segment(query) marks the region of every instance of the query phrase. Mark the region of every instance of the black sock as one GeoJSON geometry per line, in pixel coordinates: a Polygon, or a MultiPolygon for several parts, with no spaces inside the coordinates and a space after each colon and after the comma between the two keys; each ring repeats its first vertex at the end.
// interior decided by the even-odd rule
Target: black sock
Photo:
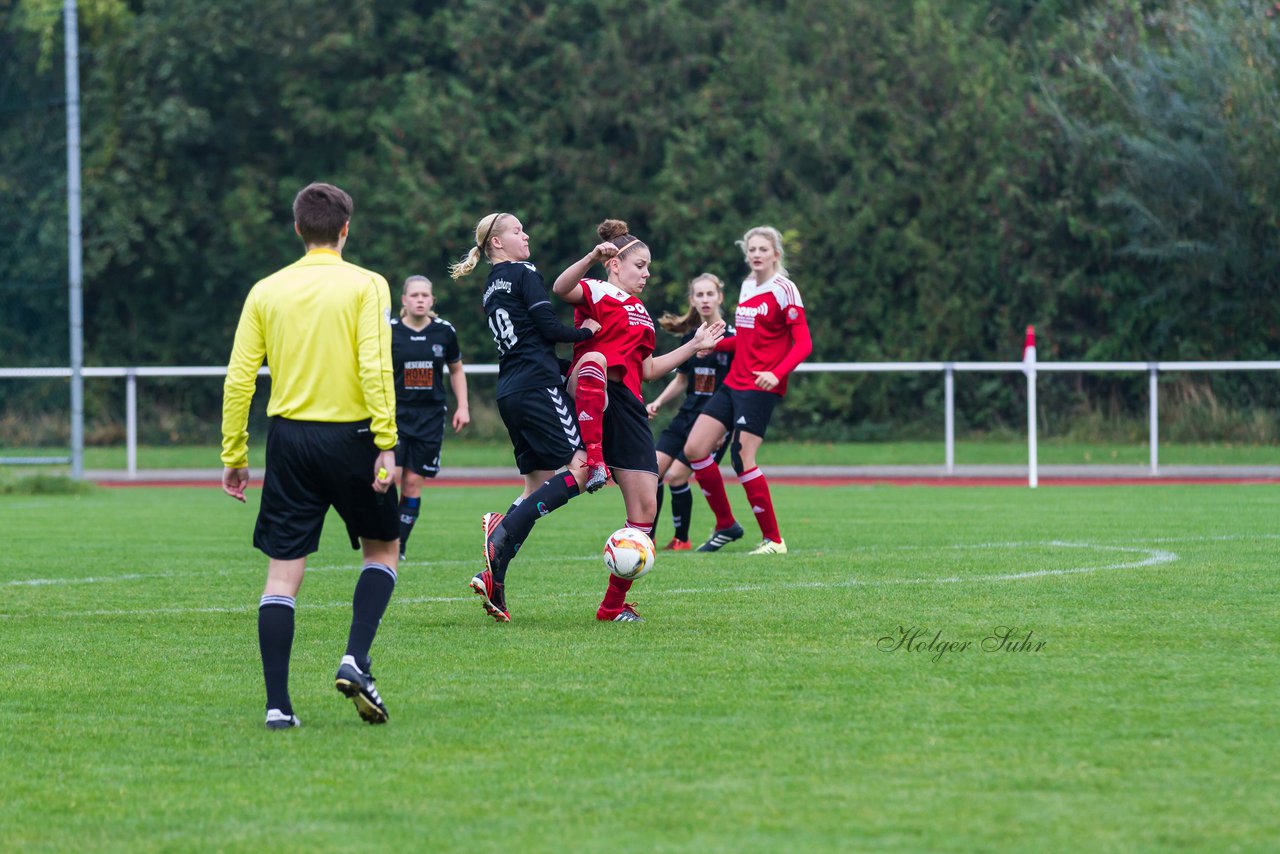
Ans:
{"type": "Polygon", "coordinates": [[[362,671],[369,672],[369,652],[382,617],[391,597],[396,581],[396,571],[380,563],[367,563],[364,568],[356,585],[353,597],[353,614],[346,654],[353,656],[362,671]]]}
{"type": "Polygon", "coordinates": [[[414,526],[419,517],[421,497],[410,498],[402,496],[400,503],[400,553],[405,553],[407,542],[414,526]]]}
{"type": "Polygon", "coordinates": [[[518,506],[522,503],[524,499],[518,497],[509,507],[505,515],[509,515],[515,511],[518,506]]]}
{"type": "Polygon", "coordinates": [[[693,501],[690,486],[687,482],[680,487],[670,486],[672,507],[671,508],[673,524],[675,528],[675,537],[683,541],[688,541],[691,514],[693,501]]]}
{"type": "Polygon", "coordinates": [[[280,595],[263,595],[261,599],[258,620],[259,641],[267,699],[266,709],[277,709],[286,715],[293,715],[288,689],[289,665],[295,626],[295,597],[280,595]]]}
{"type": "Polygon", "coordinates": [[[494,581],[504,585],[507,566],[531,531],[538,519],[561,507],[571,499],[579,494],[579,489],[572,475],[565,473],[554,475],[533,493],[525,499],[507,515],[501,524],[505,534],[504,550],[506,557],[499,564],[494,574],[494,581]]]}
{"type": "Polygon", "coordinates": [[[656,508],[653,521],[654,531],[656,532],[664,502],[664,484],[660,480],[657,485],[656,498],[656,508]]]}

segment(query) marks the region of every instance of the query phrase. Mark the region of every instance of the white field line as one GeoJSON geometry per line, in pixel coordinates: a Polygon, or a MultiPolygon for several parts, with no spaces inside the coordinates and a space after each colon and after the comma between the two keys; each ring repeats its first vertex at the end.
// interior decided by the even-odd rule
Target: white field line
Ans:
{"type": "MultiPolygon", "coordinates": [[[[824,549],[795,549],[792,553],[818,553],[843,554],[923,551],[1010,549],[1051,546],[1121,550],[1125,547],[1102,544],[1083,544],[1060,541],[1038,542],[992,542],[935,546],[925,545],[870,545],[842,548],[837,552],[824,549]]],[[[29,587],[109,583],[143,579],[239,574],[246,571],[245,566],[217,570],[141,573],[73,578],[43,578],[19,579],[0,582],[0,587],[29,587]]],[[[1140,538],[1127,541],[1131,543],[1186,544],[1251,540],[1280,540],[1280,534],[1244,534],[1234,535],[1140,538]]],[[[410,570],[455,566],[468,567],[478,565],[479,559],[445,559],[424,561],[410,560],[401,565],[410,570]]],[[[307,573],[328,572],[355,572],[360,568],[357,562],[334,565],[313,565],[307,567],[307,573]]],[[[1042,574],[1063,574],[1130,567],[1126,564],[1122,566],[1092,567],[1063,570],[1047,570],[1042,574]]],[[[593,555],[575,555],[563,557],[536,559],[545,561],[566,562],[594,561],[599,559],[593,555]]],[[[1011,580],[1035,575],[1016,575],[945,579],[952,582],[966,580],[1011,580]]],[[[879,583],[931,583],[942,579],[921,579],[879,583]]]]}
{"type": "MultiPolygon", "coordinates": [[[[74,578],[41,578],[13,580],[5,582],[1,586],[9,587],[28,586],[32,587],[83,584],[107,583],[157,577],[156,574],[129,573],[112,576],[74,578]]],[[[164,573],[165,577],[173,573],[164,573]]]]}
{"type": "MultiPolygon", "coordinates": [[[[1056,541],[1038,543],[994,543],[990,544],[949,546],[941,549],[958,549],[1012,547],[1043,547],[1048,546],[1066,548],[1094,549],[1144,555],[1140,560],[1100,565],[981,576],[874,580],[848,579],[844,581],[747,585],[720,589],[740,592],[770,589],[829,588],[833,587],[923,585],[960,583],[1012,581],[1051,576],[1089,573],[1112,570],[1141,568],[1175,562],[1181,558],[1177,553],[1163,550],[1056,541]]],[[[658,592],[687,594],[711,592],[704,589],[666,589],[658,592]]]]}
{"type": "MultiPolygon", "coordinates": [[[[654,589],[645,592],[655,595],[683,595],[731,592],[742,593],[770,590],[868,586],[924,585],[981,582],[1000,582],[1156,566],[1180,560],[1177,553],[1161,549],[1053,540],[1052,541],[961,544],[942,546],[870,546],[849,550],[866,552],[976,550],[1052,548],[1114,552],[1139,558],[1121,562],[981,576],[866,580],[855,578],[834,582],[783,582],[695,588],[654,589]]],[[[256,604],[248,603],[241,606],[98,610],[57,613],[55,617],[103,617],[225,613],[229,614],[248,613],[257,609],[256,604]]],[[[60,580],[52,579],[32,579],[7,582],[7,586],[19,585],[38,586],[61,583],[98,583],[106,581],[175,576],[180,573],[157,573],[60,580]]],[[[401,605],[414,604],[468,602],[474,597],[425,597],[398,597],[392,601],[401,605]]],[[[350,608],[348,599],[339,602],[319,603],[304,602],[304,609],[350,608]]],[[[581,593],[557,593],[553,594],[534,594],[531,598],[556,599],[579,598],[581,593]]],[[[353,566],[311,566],[308,571],[351,571],[353,566]]],[[[451,560],[431,562],[431,566],[455,564],[474,565],[474,561],[451,560]]],[[[0,613],[0,620],[37,615],[0,613]]],[[[570,560],[596,560],[595,556],[577,556],[570,560]]],[[[1188,542],[1220,538],[1186,538],[1188,542]]],[[[51,616],[46,612],[40,612],[40,616],[51,616]]],[[[559,563],[565,558],[554,558],[559,563]]],[[[228,571],[207,574],[224,574],[228,571]]]]}
{"type": "MultiPolygon", "coordinates": [[[[83,617],[120,617],[197,614],[245,614],[259,610],[257,604],[247,604],[242,606],[222,607],[187,607],[139,609],[105,610],[31,614],[0,614],[0,619],[10,619],[35,616],[76,618],[83,617]]],[[[470,602],[475,597],[392,597],[392,605],[402,604],[456,602],[470,602]]],[[[304,602],[298,606],[302,611],[318,609],[351,608],[350,599],[341,602],[319,603],[304,602]]]]}
{"type": "MultiPolygon", "coordinates": [[[[237,575],[251,570],[261,572],[266,568],[263,561],[252,565],[248,564],[235,568],[204,570],[197,572],[187,570],[149,573],[132,573],[110,576],[98,576],[71,578],[40,578],[12,580],[0,583],[0,587],[34,587],[107,583],[136,580],[217,575],[237,575]]],[[[475,567],[481,563],[480,558],[470,560],[454,559],[423,561],[406,561],[401,567],[428,569],[436,567],[458,566],[475,567]]],[[[361,564],[353,562],[348,564],[307,566],[306,573],[329,572],[343,572],[358,573],[361,568],[361,564]]],[[[544,559],[558,562],[579,561],[599,561],[597,556],[571,556],[544,559]]]]}

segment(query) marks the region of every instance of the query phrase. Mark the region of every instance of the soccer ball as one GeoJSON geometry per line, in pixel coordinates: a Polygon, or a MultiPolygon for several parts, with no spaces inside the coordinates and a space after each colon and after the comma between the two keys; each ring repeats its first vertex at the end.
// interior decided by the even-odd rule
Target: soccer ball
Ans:
{"type": "Polygon", "coordinates": [[[649,536],[642,531],[634,528],[622,528],[611,534],[604,545],[603,554],[604,563],[611,573],[623,579],[638,579],[647,573],[652,567],[655,561],[655,548],[649,536]]]}

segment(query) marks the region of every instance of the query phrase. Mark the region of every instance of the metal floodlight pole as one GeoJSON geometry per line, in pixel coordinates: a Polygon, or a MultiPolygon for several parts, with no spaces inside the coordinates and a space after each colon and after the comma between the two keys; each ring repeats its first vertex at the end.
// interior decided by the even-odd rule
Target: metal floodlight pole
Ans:
{"type": "Polygon", "coordinates": [[[77,6],[75,0],[64,0],[64,19],[66,95],[68,235],[69,283],[69,322],[71,382],[71,477],[81,481],[84,471],[83,336],[81,198],[80,134],[77,6]]]}

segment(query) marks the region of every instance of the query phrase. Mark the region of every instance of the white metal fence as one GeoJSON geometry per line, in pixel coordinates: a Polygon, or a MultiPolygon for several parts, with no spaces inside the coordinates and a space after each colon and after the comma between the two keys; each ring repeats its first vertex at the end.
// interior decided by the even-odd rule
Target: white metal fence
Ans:
{"type": "MultiPolygon", "coordinates": [[[[1039,372],[1076,373],[1146,373],[1148,377],[1150,474],[1159,474],[1158,381],[1160,374],[1183,372],[1280,371],[1280,361],[1025,362],[818,362],[801,364],[796,370],[801,373],[942,373],[944,385],[944,434],[945,472],[954,473],[955,373],[1023,373],[1027,376],[1028,450],[1028,484],[1033,487],[1038,483],[1036,404],[1037,376],[1039,372]]],[[[123,378],[126,382],[126,463],[128,477],[137,477],[137,384],[140,377],[206,377],[225,376],[226,367],[213,367],[85,367],[82,375],[87,378],[123,378]]],[[[0,368],[0,379],[70,378],[73,372],[67,367],[44,368],[0,368]]],[[[66,457],[0,457],[0,463],[42,464],[68,462],[66,457]]],[[[497,373],[497,364],[470,364],[465,367],[469,375],[492,375],[497,373]]],[[[265,366],[260,374],[270,375],[265,366]]]]}

